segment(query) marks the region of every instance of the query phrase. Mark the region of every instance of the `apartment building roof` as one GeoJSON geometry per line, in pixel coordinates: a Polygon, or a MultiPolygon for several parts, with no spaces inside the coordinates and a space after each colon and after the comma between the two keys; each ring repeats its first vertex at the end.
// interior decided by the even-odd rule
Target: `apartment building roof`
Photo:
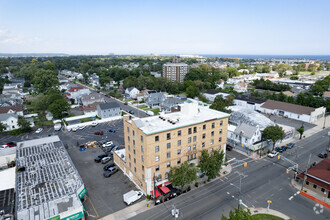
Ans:
{"type": "Polygon", "coordinates": [[[16,178],[16,212],[18,220],[48,219],[67,211],[82,207],[81,202],[76,192],[83,186],[82,179],[75,168],[66,150],[58,136],[52,136],[43,138],[25,141],[17,143],[17,158],[16,165],[17,169],[16,178]]]}
{"type": "Polygon", "coordinates": [[[164,66],[189,66],[185,63],[165,63],[164,66]]]}
{"type": "Polygon", "coordinates": [[[180,105],[181,107],[181,112],[176,112],[143,118],[138,118],[132,119],[136,126],[140,129],[146,134],[148,135],[178,128],[201,123],[206,122],[213,119],[218,119],[225,118],[231,116],[229,114],[204,107],[200,106],[196,103],[185,103],[180,105]]]}

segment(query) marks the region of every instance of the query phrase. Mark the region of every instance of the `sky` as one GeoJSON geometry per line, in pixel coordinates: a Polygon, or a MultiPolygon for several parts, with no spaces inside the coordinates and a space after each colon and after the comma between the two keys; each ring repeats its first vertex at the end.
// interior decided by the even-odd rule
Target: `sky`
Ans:
{"type": "Polygon", "coordinates": [[[105,1],[97,0],[45,0],[0,0],[0,53],[56,53],[79,54],[148,54],[152,53],[165,54],[242,54],[275,55],[330,55],[330,0],[197,0],[152,0],[148,1],[138,0],[109,0],[105,1]]]}

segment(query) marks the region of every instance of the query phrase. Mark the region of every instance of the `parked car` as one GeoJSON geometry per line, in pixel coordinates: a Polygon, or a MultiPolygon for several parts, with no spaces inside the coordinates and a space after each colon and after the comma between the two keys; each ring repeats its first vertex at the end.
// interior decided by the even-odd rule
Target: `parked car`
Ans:
{"type": "Polygon", "coordinates": [[[134,115],[134,111],[130,110],[127,112],[134,115]]]}
{"type": "Polygon", "coordinates": [[[99,141],[100,146],[101,146],[106,143],[112,141],[109,139],[104,139],[99,141]]]}
{"type": "Polygon", "coordinates": [[[77,127],[79,128],[77,129],[81,130],[85,128],[87,126],[81,125],[77,127]]]}
{"type": "Polygon", "coordinates": [[[128,105],[127,101],[126,103],[125,101],[124,105],[128,105]]]}
{"type": "Polygon", "coordinates": [[[116,166],[112,166],[114,167],[110,167],[107,171],[104,172],[104,177],[108,178],[109,177],[118,171],[118,168],[116,166]]]}
{"type": "Polygon", "coordinates": [[[102,145],[103,148],[106,148],[111,146],[112,144],[113,146],[113,142],[111,141],[109,141],[103,144],[102,145]]]}
{"type": "Polygon", "coordinates": [[[106,171],[111,167],[115,166],[115,164],[113,163],[109,163],[103,167],[103,170],[106,171]]]}
{"type": "Polygon", "coordinates": [[[109,155],[107,154],[103,154],[99,155],[93,160],[98,163],[101,162],[102,158],[106,157],[109,155]]]}
{"type": "Polygon", "coordinates": [[[5,144],[9,147],[14,147],[18,145],[14,142],[9,142],[5,144]]]}
{"type": "Polygon", "coordinates": [[[37,132],[37,134],[42,132],[43,130],[43,128],[38,128],[35,132],[36,134],[37,132]]]}
{"type": "Polygon", "coordinates": [[[274,151],[273,151],[269,153],[268,156],[268,157],[272,158],[277,156],[279,153],[280,152],[274,151]]]}
{"type": "Polygon", "coordinates": [[[288,147],[283,145],[284,146],[279,147],[283,150],[281,151],[286,151],[288,147]]]}
{"type": "Polygon", "coordinates": [[[103,131],[97,131],[93,133],[96,135],[103,135],[103,131]]]}
{"type": "Polygon", "coordinates": [[[110,129],[109,132],[114,133],[117,131],[114,129],[110,129]]]}
{"type": "Polygon", "coordinates": [[[322,153],[318,154],[318,157],[323,158],[327,158],[327,153],[325,152],[320,152],[322,153]]]}
{"type": "Polygon", "coordinates": [[[74,127],[73,126],[72,131],[74,131],[74,132],[78,130],[78,128],[76,127],[74,127]]]}
{"type": "Polygon", "coordinates": [[[116,146],[115,147],[114,146],[110,152],[111,154],[115,151],[120,149],[118,148],[120,147],[116,146]]]}
{"type": "Polygon", "coordinates": [[[113,158],[108,156],[103,158],[102,158],[101,162],[102,164],[106,164],[108,162],[113,158]]]}
{"type": "Polygon", "coordinates": [[[282,151],[284,150],[280,147],[276,147],[275,150],[276,151],[280,153],[284,152],[282,151]]]}
{"type": "Polygon", "coordinates": [[[124,194],[123,197],[124,202],[128,205],[129,205],[141,198],[143,195],[144,194],[140,191],[136,191],[133,190],[129,191],[130,192],[124,194]]]}
{"type": "Polygon", "coordinates": [[[95,121],[90,124],[94,127],[98,125],[98,122],[95,121]]]}
{"type": "Polygon", "coordinates": [[[8,146],[6,145],[0,145],[0,150],[8,148],[8,146]]]}
{"type": "Polygon", "coordinates": [[[116,145],[112,145],[108,147],[105,151],[105,152],[110,153],[111,153],[112,150],[115,146],[116,148],[116,145]]]}
{"type": "Polygon", "coordinates": [[[56,123],[54,126],[54,130],[57,131],[61,130],[62,127],[61,123],[56,123]]]}
{"type": "Polygon", "coordinates": [[[226,146],[226,150],[230,151],[234,148],[233,147],[227,144],[226,146]]]}
{"type": "Polygon", "coordinates": [[[290,149],[296,145],[294,143],[290,143],[286,146],[290,149]]]}

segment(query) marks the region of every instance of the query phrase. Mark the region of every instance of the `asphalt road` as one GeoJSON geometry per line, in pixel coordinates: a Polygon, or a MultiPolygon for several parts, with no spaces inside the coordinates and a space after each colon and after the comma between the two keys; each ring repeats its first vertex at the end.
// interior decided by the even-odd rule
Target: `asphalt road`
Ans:
{"type": "MultiPolygon", "coordinates": [[[[242,178],[241,197],[245,207],[267,207],[267,200],[272,200],[271,208],[284,213],[293,219],[305,220],[314,219],[329,219],[330,211],[325,208],[322,214],[316,214],[313,209],[316,203],[300,195],[293,196],[297,191],[290,182],[293,177],[293,173],[286,174],[286,170],[291,164],[284,160],[277,160],[277,158],[266,158],[259,160],[253,160],[241,155],[234,151],[232,151],[227,153],[229,158],[237,158],[229,163],[233,166],[233,170],[229,175],[191,191],[190,192],[155,207],[132,218],[144,220],[153,219],[174,219],[171,215],[171,210],[173,205],[180,210],[180,215],[179,219],[219,219],[223,213],[228,216],[229,211],[238,207],[239,181],[239,176],[236,171],[243,173],[246,177],[242,178]],[[243,162],[247,162],[247,167],[243,167],[243,162]],[[292,195],[293,199],[289,200],[292,195]]],[[[327,135],[328,129],[316,134],[297,143],[293,149],[286,151],[282,155],[298,163],[301,169],[305,169],[310,155],[312,156],[310,162],[317,162],[321,160],[316,155],[325,149],[329,142],[327,135]],[[299,150],[296,152],[294,148],[299,150]]]]}

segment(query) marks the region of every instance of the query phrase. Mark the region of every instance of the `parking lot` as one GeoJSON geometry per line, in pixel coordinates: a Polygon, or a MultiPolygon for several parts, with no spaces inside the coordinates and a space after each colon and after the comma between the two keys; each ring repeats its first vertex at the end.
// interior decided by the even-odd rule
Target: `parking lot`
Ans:
{"type": "Polygon", "coordinates": [[[71,131],[72,132],[55,131],[51,128],[44,129],[41,133],[37,134],[33,132],[14,136],[3,135],[0,137],[0,141],[4,143],[11,141],[17,142],[26,140],[39,138],[48,136],[49,135],[58,135],[66,147],[69,154],[84,182],[88,197],[84,204],[85,209],[89,215],[86,219],[98,219],[127,207],[123,200],[123,195],[132,189],[136,190],[135,186],[120,170],[112,176],[108,178],[103,178],[103,168],[104,164],[94,162],[94,159],[100,154],[104,153],[101,148],[90,148],[83,151],[79,151],[79,145],[84,144],[90,141],[99,141],[103,139],[111,139],[113,143],[121,148],[124,148],[124,143],[123,120],[116,120],[105,123],[99,124],[95,127],[89,126],[75,132],[71,131]],[[94,135],[95,131],[103,131],[105,135],[94,135]],[[115,129],[116,133],[109,132],[109,129],[115,129]]]}

